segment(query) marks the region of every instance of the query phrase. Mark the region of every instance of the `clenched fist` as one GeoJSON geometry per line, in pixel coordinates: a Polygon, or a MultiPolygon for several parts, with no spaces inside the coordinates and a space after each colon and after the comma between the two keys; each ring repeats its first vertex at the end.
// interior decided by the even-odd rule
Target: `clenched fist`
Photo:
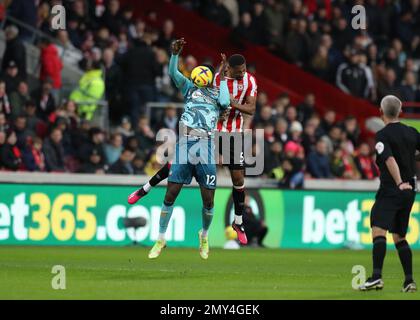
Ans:
{"type": "Polygon", "coordinates": [[[171,46],[172,54],[177,55],[180,53],[183,47],[186,43],[184,39],[185,38],[181,38],[174,41],[171,46]]]}

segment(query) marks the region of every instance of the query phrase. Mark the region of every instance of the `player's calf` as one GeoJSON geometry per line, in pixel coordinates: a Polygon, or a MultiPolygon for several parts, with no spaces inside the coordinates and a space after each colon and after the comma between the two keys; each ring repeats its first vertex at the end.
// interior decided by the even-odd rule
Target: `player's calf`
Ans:
{"type": "Polygon", "coordinates": [[[231,227],[238,233],[238,238],[241,244],[246,245],[248,242],[244,227],[243,220],[243,215],[245,204],[245,194],[244,185],[238,186],[234,185],[232,191],[234,202],[235,213],[234,217],[234,221],[231,227]]]}
{"type": "Polygon", "coordinates": [[[173,203],[169,203],[165,202],[162,206],[161,213],[159,221],[159,234],[157,242],[155,244],[150,251],[148,256],[150,259],[154,259],[160,256],[162,250],[166,247],[165,235],[173,210],[173,203]]]}
{"type": "Polygon", "coordinates": [[[400,235],[393,234],[395,244],[401,264],[403,268],[405,277],[405,281],[403,285],[402,292],[415,292],[417,289],[416,285],[413,279],[412,262],[412,252],[410,247],[408,243],[405,238],[398,236],[400,235]]]}
{"type": "Polygon", "coordinates": [[[171,163],[166,163],[147,183],[140,188],[135,191],[128,196],[128,203],[132,205],[139,201],[142,197],[146,196],[149,191],[155,186],[168,177],[171,166],[171,163]]]}

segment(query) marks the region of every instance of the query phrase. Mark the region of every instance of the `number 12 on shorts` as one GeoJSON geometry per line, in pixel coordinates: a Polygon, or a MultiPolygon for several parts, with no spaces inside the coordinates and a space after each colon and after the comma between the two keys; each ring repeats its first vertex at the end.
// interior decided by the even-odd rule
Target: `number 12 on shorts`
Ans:
{"type": "Polygon", "coordinates": [[[207,173],[206,177],[206,181],[207,185],[209,185],[214,186],[215,184],[216,176],[214,175],[208,175],[207,173]]]}

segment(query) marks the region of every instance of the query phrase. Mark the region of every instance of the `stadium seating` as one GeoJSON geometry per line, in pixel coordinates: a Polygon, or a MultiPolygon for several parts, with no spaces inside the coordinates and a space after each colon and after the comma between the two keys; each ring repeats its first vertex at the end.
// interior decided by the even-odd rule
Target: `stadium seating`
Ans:
{"type": "MultiPolygon", "coordinates": [[[[308,92],[315,92],[319,104],[319,111],[323,112],[329,109],[335,110],[340,118],[350,114],[361,120],[378,115],[376,107],[365,100],[356,98],[345,94],[335,87],[303,71],[299,68],[284,61],[268,52],[265,48],[248,43],[246,49],[242,52],[249,62],[255,65],[257,70],[257,78],[260,88],[268,93],[271,99],[275,98],[279,92],[288,92],[293,103],[299,103],[308,92]]],[[[218,61],[220,50],[231,54],[239,50],[232,45],[229,37],[230,29],[218,26],[193,12],[187,10],[176,4],[164,1],[158,3],[152,0],[145,0],[135,4],[139,16],[146,19],[152,25],[159,27],[165,19],[171,19],[175,22],[176,28],[175,33],[179,36],[183,36],[192,43],[186,49],[186,53],[190,53],[201,59],[211,57],[214,61],[218,61]],[[157,20],[148,19],[147,14],[152,11],[157,13],[157,20]]]]}

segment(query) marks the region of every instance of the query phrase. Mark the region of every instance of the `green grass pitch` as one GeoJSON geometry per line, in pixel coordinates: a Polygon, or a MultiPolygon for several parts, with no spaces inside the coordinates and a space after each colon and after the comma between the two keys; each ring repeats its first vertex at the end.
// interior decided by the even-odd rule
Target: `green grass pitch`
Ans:
{"type": "MultiPolygon", "coordinates": [[[[218,249],[211,250],[209,260],[202,261],[196,249],[166,248],[160,258],[152,261],[147,258],[148,249],[140,247],[27,247],[0,246],[0,299],[7,299],[420,299],[420,293],[403,294],[399,292],[402,284],[402,270],[395,250],[389,248],[384,270],[385,287],[383,291],[373,292],[359,292],[352,289],[351,282],[353,276],[351,272],[353,265],[364,265],[369,273],[371,268],[371,257],[369,251],[356,251],[336,250],[332,251],[263,249],[243,249],[234,251],[218,249]],[[64,265],[66,272],[66,290],[52,290],[51,281],[54,276],[51,272],[53,265],[64,265]]],[[[420,252],[414,252],[414,267],[420,267],[420,252]]]]}

